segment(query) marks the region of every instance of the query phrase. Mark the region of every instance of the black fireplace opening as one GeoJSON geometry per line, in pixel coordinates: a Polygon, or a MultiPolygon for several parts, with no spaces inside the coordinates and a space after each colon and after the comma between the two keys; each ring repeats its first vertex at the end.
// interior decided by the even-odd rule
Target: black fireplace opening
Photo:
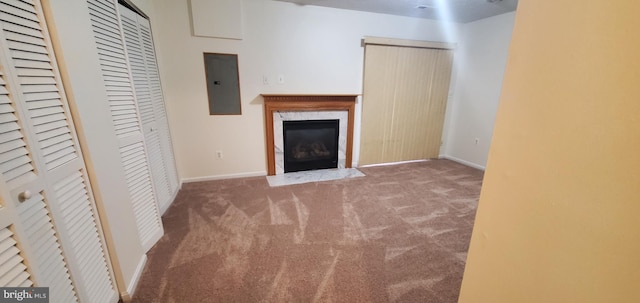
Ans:
{"type": "Polygon", "coordinates": [[[289,121],[283,121],[284,155],[284,173],[319,169],[334,168],[338,168],[338,151],[339,119],[333,120],[311,120],[289,121]]]}

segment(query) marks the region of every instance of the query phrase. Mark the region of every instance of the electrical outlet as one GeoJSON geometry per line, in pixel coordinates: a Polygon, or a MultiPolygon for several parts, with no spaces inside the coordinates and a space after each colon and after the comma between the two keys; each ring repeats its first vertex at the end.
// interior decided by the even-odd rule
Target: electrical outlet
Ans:
{"type": "Polygon", "coordinates": [[[270,84],[270,80],[268,76],[266,76],[266,75],[262,77],[263,83],[263,85],[268,85],[270,84]]]}
{"type": "Polygon", "coordinates": [[[218,159],[222,159],[223,158],[223,154],[222,151],[216,151],[216,154],[218,159]]]}

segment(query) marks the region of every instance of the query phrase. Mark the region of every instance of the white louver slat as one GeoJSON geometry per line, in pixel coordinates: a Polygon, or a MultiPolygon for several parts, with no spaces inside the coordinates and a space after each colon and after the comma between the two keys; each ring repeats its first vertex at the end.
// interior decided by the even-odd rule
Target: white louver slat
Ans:
{"type": "Polygon", "coordinates": [[[139,40],[136,19],[133,20],[125,15],[121,15],[121,17],[127,49],[128,58],[132,73],[132,77],[134,81],[134,88],[142,124],[146,124],[154,121],[154,117],[153,104],[151,100],[151,94],[147,80],[144,56],[142,54],[142,46],[139,40]]]}
{"type": "Polygon", "coordinates": [[[134,72],[144,62],[138,59],[138,66],[134,65],[130,66],[126,58],[124,39],[117,10],[117,1],[111,0],[87,0],[90,13],[90,17],[105,87],[110,107],[116,135],[120,140],[120,154],[133,207],[139,236],[143,247],[148,250],[159,240],[163,233],[162,225],[153,186],[149,162],[145,148],[142,126],[130,71],[134,72]]]}
{"type": "Polygon", "coordinates": [[[21,269],[15,258],[10,256],[16,249],[0,251],[0,270],[0,276],[6,267],[17,264],[6,272],[18,275],[13,278],[13,285],[50,287],[50,302],[71,302],[116,303],[118,297],[108,265],[108,257],[103,248],[100,227],[85,173],[86,169],[78,146],[73,123],[66,100],[39,0],[0,0],[0,100],[0,171],[2,175],[0,187],[0,226],[14,226],[11,230],[20,241],[19,254],[27,267],[21,269]],[[25,275],[29,280],[22,279],[25,275]]]}
{"type": "Polygon", "coordinates": [[[0,70],[0,171],[6,182],[11,183],[21,180],[35,177],[33,164],[28,155],[29,154],[16,116],[13,102],[6,87],[4,76],[0,70]]]}
{"type": "Polygon", "coordinates": [[[154,105],[155,119],[158,128],[160,143],[166,169],[166,177],[169,183],[171,194],[175,194],[178,189],[178,178],[173,151],[171,138],[162,90],[161,86],[160,77],[157,65],[157,60],[154,49],[149,21],[138,16],[140,35],[144,41],[143,46],[145,53],[145,60],[149,81],[152,100],[154,105]]]}
{"type": "Polygon", "coordinates": [[[133,200],[132,202],[138,228],[143,243],[152,239],[160,222],[159,216],[151,190],[151,181],[149,172],[144,158],[144,147],[142,142],[126,146],[121,150],[121,154],[124,166],[128,186],[133,200]],[[148,214],[151,209],[156,213],[151,216],[148,214]]]}
{"type": "Polygon", "coordinates": [[[19,205],[18,210],[18,215],[25,228],[26,236],[36,258],[35,259],[36,264],[42,273],[38,278],[38,284],[42,286],[46,286],[50,287],[51,302],[77,302],[77,299],[61,248],[53,224],[42,195],[39,194],[19,205]]]}
{"type": "Polygon", "coordinates": [[[51,62],[41,30],[39,19],[34,6],[23,6],[18,8],[0,2],[0,19],[4,24],[9,23],[14,27],[10,29],[5,28],[5,38],[15,67],[22,69],[22,73],[17,76],[24,97],[30,109],[29,112],[35,127],[37,139],[41,143],[39,148],[47,148],[44,157],[47,169],[50,170],[77,158],[74,143],[70,134],[69,124],[64,113],[63,105],[56,80],[53,75],[51,62]],[[44,145],[51,141],[57,142],[57,145],[44,145]]]}
{"type": "Polygon", "coordinates": [[[0,287],[27,287],[33,285],[33,283],[30,279],[30,275],[24,262],[24,260],[20,254],[20,250],[17,246],[17,242],[12,231],[8,228],[3,228],[0,232],[0,287]]]}
{"type": "Polygon", "coordinates": [[[148,158],[153,178],[154,186],[159,204],[160,202],[167,203],[171,203],[169,201],[172,197],[165,171],[165,164],[162,156],[159,135],[159,131],[152,131],[144,135],[148,152],[148,158]]]}
{"type": "Polygon", "coordinates": [[[154,187],[159,206],[169,202],[172,197],[168,181],[166,176],[165,167],[159,136],[158,127],[155,120],[154,105],[151,94],[151,88],[145,60],[146,56],[143,44],[145,43],[140,35],[140,29],[138,25],[137,14],[120,6],[120,11],[127,51],[128,59],[131,66],[135,94],[140,113],[148,159],[154,187]]]}
{"type": "Polygon", "coordinates": [[[116,134],[120,139],[130,135],[141,134],[141,126],[138,118],[133,89],[131,83],[122,41],[122,36],[119,29],[115,3],[108,0],[89,0],[89,9],[95,38],[108,97],[114,124],[116,130],[116,134]]]}
{"type": "Polygon", "coordinates": [[[149,83],[151,87],[151,97],[153,101],[156,119],[162,151],[166,168],[165,170],[169,184],[170,191],[174,196],[178,189],[178,175],[175,164],[175,159],[173,153],[173,146],[171,142],[171,134],[169,131],[169,123],[166,112],[158,68],[157,61],[153,45],[153,41],[151,37],[151,28],[148,20],[138,17],[140,28],[140,35],[144,41],[143,45],[145,52],[145,61],[149,78],[149,83]]]}
{"type": "Polygon", "coordinates": [[[56,183],[53,187],[57,198],[60,202],[60,208],[62,212],[62,222],[58,225],[69,231],[70,245],[65,248],[73,251],[74,256],[83,261],[77,274],[76,282],[85,290],[91,302],[101,302],[113,292],[104,253],[101,247],[90,244],[101,241],[97,226],[91,209],[91,203],[82,174],[77,172],[56,183]]]}
{"type": "Polygon", "coordinates": [[[149,161],[158,202],[160,209],[166,209],[171,203],[174,196],[178,189],[178,184],[173,155],[171,141],[162,93],[149,22],[143,17],[120,4],[120,14],[124,31],[128,59],[131,66],[135,92],[141,116],[149,161]]]}

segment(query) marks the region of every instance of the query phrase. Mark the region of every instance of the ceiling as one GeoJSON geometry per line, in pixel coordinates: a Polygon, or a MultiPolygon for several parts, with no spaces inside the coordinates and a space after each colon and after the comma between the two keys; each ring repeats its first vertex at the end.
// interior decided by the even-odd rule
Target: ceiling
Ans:
{"type": "Polygon", "coordinates": [[[301,5],[311,5],[387,14],[438,20],[448,20],[461,23],[467,23],[516,10],[518,0],[275,0],[278,1],[295,3],[301,5]]]}

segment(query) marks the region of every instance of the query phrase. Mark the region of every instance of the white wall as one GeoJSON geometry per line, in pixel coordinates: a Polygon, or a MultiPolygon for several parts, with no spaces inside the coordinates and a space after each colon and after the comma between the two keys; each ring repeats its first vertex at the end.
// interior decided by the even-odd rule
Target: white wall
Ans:
{"type": "Polygon", "coordinates": [[[515,15],[513,12],[462,25],[461,40],[455,54],[454,67],[456,76],[454,85],[453,98],[449,104],[447,121],[449,127],[445,136],[444,156],[480,168],[485,168],[487,160],[502,83],[515,15]],[[479,138],[477,146],[475,142],[475,138],[479,138]]]}
{"type": "Polygon", "coordinates": [[[154,11],[151,9],[153,8],[152,4],[153,0],[128,0],[130,1],[145,14],[150,18],[154,18],[154,11]]]}
{"type": "Polygon", "coordinates": [[[361,94],[364,50],[360,40],[365,36],[377,36],[404,39],[455,42],[459,25],[455,24],[445,27],[440,23],[429,20],[301,5],[268,0],[245,0],[243,6],[244,40],[235,40],[195,37],[191,35],[188,0],[153,0],[155,15],[152,24],[179,172],[182,179],[189,179],[264,174],[266,170],[265,134],[261,93],[352,94],[361,94]],[[209,116],[202,52],[238,53],[242,106],[242,116],[209,116]],[[284,75],[285,84],[277,84],[277,75],[284,75]],[[269,76],[271,85],[263,85],[263,76],[269,76]],[[217,150],[223,151],[223,158],[217,160],[215,156],[217,150]]]}

